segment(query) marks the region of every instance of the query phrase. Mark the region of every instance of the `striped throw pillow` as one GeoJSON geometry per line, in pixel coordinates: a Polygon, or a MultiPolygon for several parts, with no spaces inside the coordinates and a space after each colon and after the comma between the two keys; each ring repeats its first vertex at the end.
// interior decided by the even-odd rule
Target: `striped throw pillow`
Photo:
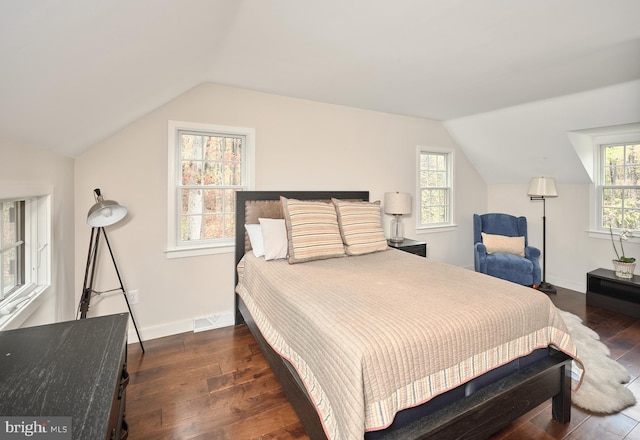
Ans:
{"type": "Polygon", "coordinates": [[[336,210],[332,203],[313,201],[303,201],[281,197],[283,212],[287,228],[289,263],[298,263],[307,261],[337,257],[345,255],[344,247],[338,225],[336,210]]]}
{"type": "Polygon", "coordinates": [[[346,253],[349,255],[360,255],[388,249],[387,243],[382,224],[380,205],[380,201],[372,202],[352,202],[335,199],[331,199],[336,207],[341,235],[346,247],[346,253]]]}

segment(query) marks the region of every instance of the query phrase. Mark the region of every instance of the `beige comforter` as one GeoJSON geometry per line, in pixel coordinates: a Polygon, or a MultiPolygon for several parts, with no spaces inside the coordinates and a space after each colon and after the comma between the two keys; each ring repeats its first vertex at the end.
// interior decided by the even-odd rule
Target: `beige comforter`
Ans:
{"type": "Polygon", "coordinates": [[[487,371],[550,344],[575,358],[575,348],[557,311],[545,294],[465,269],[436,262],[392,249],[368,255],[347,257],[289,265],[286,260],[265,261],[249,252],[238,265],[240,280],[236,290],[246,304],[262,333],[273,348],[293,364],[317,407],[329,439],[362,439],[365,431],[383,428],[391,423],[396,412],[422,403],[487,371]]]}

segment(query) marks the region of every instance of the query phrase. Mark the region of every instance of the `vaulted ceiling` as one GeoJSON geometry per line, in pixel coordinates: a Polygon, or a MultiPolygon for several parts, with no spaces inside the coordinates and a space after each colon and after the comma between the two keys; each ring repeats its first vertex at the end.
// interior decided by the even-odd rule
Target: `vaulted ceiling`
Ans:
{"type": "MultiPolygon", "coordinates": [[[[288,96],[450,122],[448,126],[472,159],[483,157],[463,131],[469,118],[531,103],[607,87],[640,79],[640,0],[396,0],[184,0],[3,0],[0,4],[0,139],[47,149],[73,157],[129,123],[194,86],[206,81],[288,96]]],[[[514,143],[495,132],[480,142],[483,146],[503,142],[514,143]]]]}

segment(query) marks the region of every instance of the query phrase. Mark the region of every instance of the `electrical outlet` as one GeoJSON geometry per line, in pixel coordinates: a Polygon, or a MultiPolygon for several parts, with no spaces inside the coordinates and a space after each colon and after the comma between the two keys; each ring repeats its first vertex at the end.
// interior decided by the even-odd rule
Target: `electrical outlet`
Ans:
{"type": "Polygon", "coordinates": [[[128,292],[127,291],[127,296],[129,304],[133,305],[134,304],[138,304],[139,300],[139,291],[137,290],[132,290],[128,292]]]}

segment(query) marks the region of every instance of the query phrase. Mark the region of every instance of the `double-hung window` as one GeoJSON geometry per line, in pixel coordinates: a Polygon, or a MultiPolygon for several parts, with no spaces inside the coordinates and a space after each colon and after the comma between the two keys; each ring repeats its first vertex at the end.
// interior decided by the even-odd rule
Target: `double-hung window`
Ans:
{"type": "Polygon", "coordinates": [[[197,255],[214,252],[222,247],[232,245],[235,234],[235,192],[251,189],[254,151],[254,130],[249,128],[218,126],[213,125],[171,122],[169,133],[169,225],[168,250],[171,257],[197,255]]]}
{"type": "Polygon", "coordinates": [[[601,220],[599,225],[603,229],[640,229],[640,142],[631,142],[600,145],[600,161],[599,186],[601,220]]]}
{"type": "Polygon", "coordinates": [[[0,328],[5,328],[11,320],[13,327],[19,325],[20,319],[25,320],[25,315],[18,318],[19,312],[23,310],[50,285],[50,267],[51,263],[50,236],[50,199],[49,195],[0,199],[0,328]]]}
{"type": "Polygon", "coordinates": [[[453,225],[453,178],[452,174],[453,166],[453,150],[418,147],[418,181],[419,211],[419,227],[440,227],[453,225]]]}

